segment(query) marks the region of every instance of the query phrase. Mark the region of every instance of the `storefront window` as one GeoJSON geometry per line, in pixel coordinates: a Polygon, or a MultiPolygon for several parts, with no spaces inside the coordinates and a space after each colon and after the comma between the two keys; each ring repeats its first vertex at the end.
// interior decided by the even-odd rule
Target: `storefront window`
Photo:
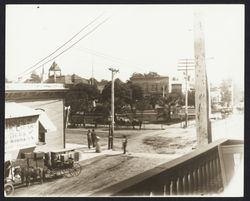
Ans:
{"type": "Polygon", "coordinates": [[[45,143],[45,139],[46,129],[44,129],[44,127],[41,123],[40,121],[39,123],[39,128],[38,141],[37,145],[44,145],[45,143]]]}

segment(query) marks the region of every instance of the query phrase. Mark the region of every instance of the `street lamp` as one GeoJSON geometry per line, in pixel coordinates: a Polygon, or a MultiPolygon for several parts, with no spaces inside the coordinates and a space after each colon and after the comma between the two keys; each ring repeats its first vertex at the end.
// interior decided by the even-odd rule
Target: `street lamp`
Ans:
{"type": "Polygon", "coordinates": [[[115,73],[117,73],[120,71],[117,69],[109,68],[109,69],[112,73],[112,82],[111,97],[111,132],[109,136],[109,137],[108,141],[109,139],[108,145],[109,143],[109,148],[113,149],[113,145],[114,131],[114,77],[115,73]]]}

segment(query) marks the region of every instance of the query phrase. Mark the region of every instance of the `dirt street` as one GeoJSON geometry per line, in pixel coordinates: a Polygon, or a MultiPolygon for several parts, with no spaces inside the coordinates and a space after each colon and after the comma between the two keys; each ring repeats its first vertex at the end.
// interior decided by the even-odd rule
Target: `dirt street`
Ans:
{"type": "MultiPolygon", "coordinates": [[[[93,158],[81,161],[82,171],[78,177],[53,179],[55,180],[41,184],[34,184],[28,188],[26,187],[16,189],[14,196],[27,197],[25,196],[40,197],[76,196],[80,197],[84,196],[88,196],[97,191],[145,171],[163,163],[178,157],[188,152],[192,151],[192,147],[195,147],[196,143],[196,136],[195,125],[191,123],[187,129],[180,128],[180,124],[176,124],[169,126],[165,126],[155,125],[139,130],[120,129],[115,131],[114,150],[107,152],[107,140],[108,132],[107,128],[97,128],[96,131],[97,135],[100,136],[100,140],[103,152],[93,158]],[[125,155],[122,154],[121,141],[123,135],[128,135],[128,153],[125,155]]],[[[233,133],[228,131],[233,131],[237,130],[237,136],[244,134],[241,123],[240,125],[237,120],[242,120],[243,116],[235,116],[224,120],[220,120],[212,123],[213,129],[213,139],[219,138],[226,125],[227,131],[227,135],[233,138],[233,133]],[[232,127],[238,127],[233,129],[232,127]]],[[[76,129],[67,129],[67,142],[85,145],[86,148],[80,149],[83,155],[88,153],[95,152],[94,149],[88,150],[87,146],[87,139],[86,135],[87,129],[80,128],[76,129]]]]}
{"type": "MultiPolygon", "coordinates": [[[[114,151],[86,160],[81,161],[82,171],[78,177],[55,179],[49,182],[46,182],[41,185],[37,184],[27,187],[16,189],[14,196],[48,196],[52,197],[65,196],[87,196],[103,188],[138,174],[177,157],[192,150],[192,148],[195,144],[194,126],[187,129],[181,129],[179,124],[170,126],[164,126],[163,130],[160,126],[139,130],[129,130],[127,129],[115,131],[114,147],[114,151]],[[121,145],[121,140],[123,135],[128,135],[128,153],[125,155],[122,154],[121,145]]],[[[71,143],[86,144],[87,142],[87,137],[85,136],[87,129],[79,128],[81,129],[67,129],[67,142],[71,143]]],[[[107,137],[108,133],[106,128],[99,128],[95,130],[97,134],[101,138],[100,143],[102,147],[107,147],[107,137]]],[[[80,150],[84,152],[87,148],[80,150]]]]}
{"type": "MultiPolygon", "coordinates": [[[[137,153],[146,153],[169,154],[180,153],[187,149],[191,150],[192,146],[195,142],[196,136],[194,126],[192,121],[189,128],[185,129],[180,128],[180,124],[174,124],[169,126],[153,125],[148,125],[141,130],[128,128],[120,128],[115,130],[114,137],[114,146],[113,150],[118,151],[122,149],[122,139],[123,135],[126,135],[128,139],[128,143],[127,148],[128,152],[137,153]]],[[[86,136],[88,129],[80,128],[74,129],[67,129],[67,138],[66,140],[68,143],[83,144],[87,146],[87,136],[86,136]]],[[[108,128],[98,128],[94,130],[100,138],[100,145],[106,149],[107,149],[108,145],[108,128]]]]}

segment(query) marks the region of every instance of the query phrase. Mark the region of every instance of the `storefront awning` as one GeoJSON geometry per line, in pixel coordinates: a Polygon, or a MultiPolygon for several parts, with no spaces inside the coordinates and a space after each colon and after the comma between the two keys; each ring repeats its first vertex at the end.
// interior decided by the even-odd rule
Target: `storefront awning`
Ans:
{"type": "Polygon", "coordinates": [[[13,102],[5,102],[5,119],[17,118],[31,116],[38,116],[39,114],[39,112],[33,109],[28,107],[21,104],[20,104],[13,102]]]}
{"type": "Polygon", "coordinates": [[[46,132],[56,131],[57,129],[53,123],[49,118],[45,112],[40,110],[36,110],[39,112],[39,122],[42,127],[42,129],[46,132]]]}

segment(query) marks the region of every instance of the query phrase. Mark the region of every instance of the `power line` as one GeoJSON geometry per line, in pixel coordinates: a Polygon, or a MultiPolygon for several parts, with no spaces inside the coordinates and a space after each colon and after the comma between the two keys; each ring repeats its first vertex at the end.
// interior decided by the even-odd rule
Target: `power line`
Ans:
{"type": "MultiPolygon", "coordinates": [[[[109,17],[107,18],[96,26],[90,31],[74,43],[62,52],[57,55],[51,59],[42,64],[36,68],[32,70],[32,71],[37,69],[50,62],[64,53],[75,45],[90,34],[91,33],[94,31],[103,24],[109,19],[111,18],[109,17]]],[[[30,73],[31,71],[23,75],[24,76],[30,73]]]]}
{"type": "Polygon", "coordinates": [[[121,58],[120,58],[106,54],[102,53],[98,51],[87,48],[77,48],[78,50],[87,52],[88,53],[92,55],[94,55],[100,57],[101,57],[108,60],[115,61],[121,64],[121,63],[126,64],[132,64],[134,66],[140,67],[139,68],[144,70],[145,69],[142,65],[142,64],[137,63],[121,58]]]}
{"type": "Polygon", "coordinates": [[[38,64],[42,62],[51,56],[59,50],[66,45],[71,41],[77,36],[85,29],[95,22],[97,20],[102,16],[103,16],[103,13],[97,17],[89,23],[86,25],[79,31],[75,34],[67,41],[62,45],[55,50],[43,59],[38,62],[27,69],[18,75],[21,75],[26,72],[38,65],[38,64]]]}

